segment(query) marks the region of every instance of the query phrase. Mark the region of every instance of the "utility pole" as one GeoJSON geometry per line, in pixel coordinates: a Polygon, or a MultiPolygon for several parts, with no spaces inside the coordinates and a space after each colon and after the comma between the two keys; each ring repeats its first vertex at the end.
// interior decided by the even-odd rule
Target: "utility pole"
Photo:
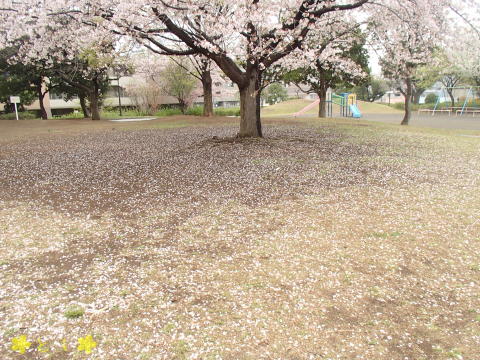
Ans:
{"type": "Polygon", "coordinates": [[[119,112],[120,116],[122,116],[122,112],[121,95],[120,81],[120,76],[121,75],[117,74],[117,90],[118,96],[119,108],[119,112]]]}

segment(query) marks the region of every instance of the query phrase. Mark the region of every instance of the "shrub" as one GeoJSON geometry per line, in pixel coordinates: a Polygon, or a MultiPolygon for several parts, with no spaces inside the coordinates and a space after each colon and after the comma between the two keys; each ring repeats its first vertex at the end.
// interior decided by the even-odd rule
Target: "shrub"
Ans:
{"type": "Polygon", "coordinates": [[[160,117],[171,116],[176,115],[180,115],[182,114],[180,109],[178,108],[164,108],[159,110],[153,115],[160,117]]]}
{"type": "MultiPolygon", "coordinates": [[[[36,119],[38,117],[32,112],[27,111],[25,112],[20,112],[18,113],[19,117],[19,119],[24,120],[32,119],[36,119]]],[[[8,113],[4,114],[0,114],[0,120],[16,120],[16,116],[15,113],[8,113]]]]}
{"type": "Polygon", "coordinates": [[[436,94],[432,93],[431,93],[427,95],[425,99],[425,103],[429,104],[433,104],[437,102],[438,96],[436,94]]]}
{"type": "MultiPolygon", "coordinates": [[[[233,108],[218,108],[214,109],[214,114],[217,116],[240,116],[240,110],[237,106],[233,108]]],[[[167,108],[159,110],[154,114],[160,117],[167,116],[180,115],[182,114],[179,108],[167,108]]],[[[190,108],[186,111],[186,115],[199,116],[203,116],[203,106],[195,106],[190,108]]]]}
{"type": "Polygon", "coordinates": [[[186,110],[186,115],[190,115],[199,116],[203,115],[203,106],[195,106],[190,108],[186,110]]]}
{"type": "Polygon", "coordinates": [[[236,107],[231,107],[233,108],[220,108],[214,109],[214,111],[215,115],[220,116],[240,116],[240,108],[236,107]]]}

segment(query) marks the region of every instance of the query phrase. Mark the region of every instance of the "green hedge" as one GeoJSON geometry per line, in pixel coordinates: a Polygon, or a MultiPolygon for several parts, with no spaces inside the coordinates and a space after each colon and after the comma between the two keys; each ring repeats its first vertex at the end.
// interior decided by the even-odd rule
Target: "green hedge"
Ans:
{"type": "MultiPolygon", "coordinates": [[[[237,106],[232,108],[218,108],[214,109],[214,114],[218,116],[240,116],[240,110],[237,106]]],[[[182,115],[181,110],[175,107],[163,108],[156,112],[153,116],[160,117],[165,117],[169,116],[182,115]]],[[[105,108],[101,114],[101,119],[110,119],[119,118],[119,113],[118,109],[105,108]]],[[[153,115],[136,110],[129,109],[122,111],[122,117],[138,117],[151,116],[153,115]]],[[[56,119],[82,119],[84,114],[78,111],[66,114],[53,116],[56,119]]],[[[186,111],[186,115],[197,116],[203,116],[203,106],[195,106],[190,108],[186,111]]],[[[32,112],[22,112],[18,114],[20,119],[34,119],[38,117],[32,112]]],[[[9,113],[7,114],[0,114],[0,120],[15,120],[15,113],[9,113]]]]}
{"type": "MultiPolygon", "coordinates": [[[[24,120],[35,119],[38,117],[34,113],[27,111],[25,112],[19,112],[18,115],[20,120],[24,120]]],[[[0,120],[16,120],[16,114],[14,113],[8,113],[4,114],[0,114],[0,120]]]]}
{"type": "MultiPolygon", "coordinates": [[[[214,114],[218,116],[240,116],[240,108],[214,108],[214,114]]],[[[167,109],[163,109],[158,111],[155,115],[160,117],[178,115],[182,115],[180,109],[176,108],[169,108],[167,109]]],[[[186,111],[186,115],[197,116],[203,116],[203,106],[195,106],[190,108],[186,111]]]]}
{"type": "Polygon", "coordinates": [[[215,115],[222,116],[240,116],[240,108],[236,107],[231,107],[233,108],[218,108],[214,110],[215,115]]]}
{"type": "Polygon", "coordinates": [[[437,102],[438,96],[436,94],[432,93],[431,93],[426,96],[425,101],[426,104],[435,104],[437,102]]]}

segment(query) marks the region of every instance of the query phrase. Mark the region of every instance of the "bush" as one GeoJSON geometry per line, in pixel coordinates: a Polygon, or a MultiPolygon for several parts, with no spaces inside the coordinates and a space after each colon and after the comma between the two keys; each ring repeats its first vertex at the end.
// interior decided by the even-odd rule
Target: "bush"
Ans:
{"type": "MultiPolygon", "coordinates": [[[[233,108],[218,108],[214,109],[214,114],[217,116],[240,116],[240,109],[236,107],[233,108]]],[[[182,115],[180,109],[176,108],[166,108],[162,109],[155,113],[155,115],[161,117],[165,116],[182,115]]],[[[203,116],[203,106],[195,106],[190,108],[186,110],[186,115],[197,116],[203,116]]]]}
{"type": "Polygon", "coordinates": [[[188,109],[187,110],[186,115],[202,116],[203,114],[203,106],[195,106],[188,109]]]}
{"type": "Polygon", "coordinates": [[[437,102],[438,96],[435,94],[433,93],[431,93],[427,95],[425,99],[425,103],[428,104],[433,104],[437,102]]]}
{"type": "Polygon", "coordinates": [[[240,116],[240,108],[236,107],[231,107],[233,108],[220,108],[214,109],[214,111],[215,115],[220,116],[240,116]]]}
{"type": "MultiPolygon", "coordinates": [[[[234,108],[215,108],[213,113],[217,116],[240,116],[240,109],[236,107],[232,107],[234,108]]],[[[186,113],[186,115],[201,116],[203,115],[203,106],[194,106],[196,107],[189,108],[186,113]]]]}
{"type": "Polygon", "coordinates": [[[182,114],[180,109],[178,108],[165,108],[158,110],[154,115],[158,117],[163,117],[167,116],[180,115],[182,114]]]}
{"type": "MultiPolygon", "coordinates": [[[[35,119],[38,117],[32,112],[27,111],[25,112],[19,112],[18,115],[20,120],[24,120],[35,119]]],[[[8,113],[4,114],[0,114],[0,120],[16,120],[16,114],[14,113],[8,113]]]]}

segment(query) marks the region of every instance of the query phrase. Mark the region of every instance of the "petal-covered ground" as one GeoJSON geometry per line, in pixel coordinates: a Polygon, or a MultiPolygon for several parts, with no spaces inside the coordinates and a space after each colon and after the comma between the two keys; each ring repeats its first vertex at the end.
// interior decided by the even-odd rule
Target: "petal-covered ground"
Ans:
{"type": "Polygon", "coordinates": [[[447,132],[345,121],[312,121],[295,124],[272,120],[266,127],[264,140],[235,140],[236,125],[225,121],[194,126],[180,119],[132,125],[101,123],[88,128],[84,125],[15,125],[0,142],[0,359],[15,359],[321,359],[480,359],[480,138],[447,132]]]}

